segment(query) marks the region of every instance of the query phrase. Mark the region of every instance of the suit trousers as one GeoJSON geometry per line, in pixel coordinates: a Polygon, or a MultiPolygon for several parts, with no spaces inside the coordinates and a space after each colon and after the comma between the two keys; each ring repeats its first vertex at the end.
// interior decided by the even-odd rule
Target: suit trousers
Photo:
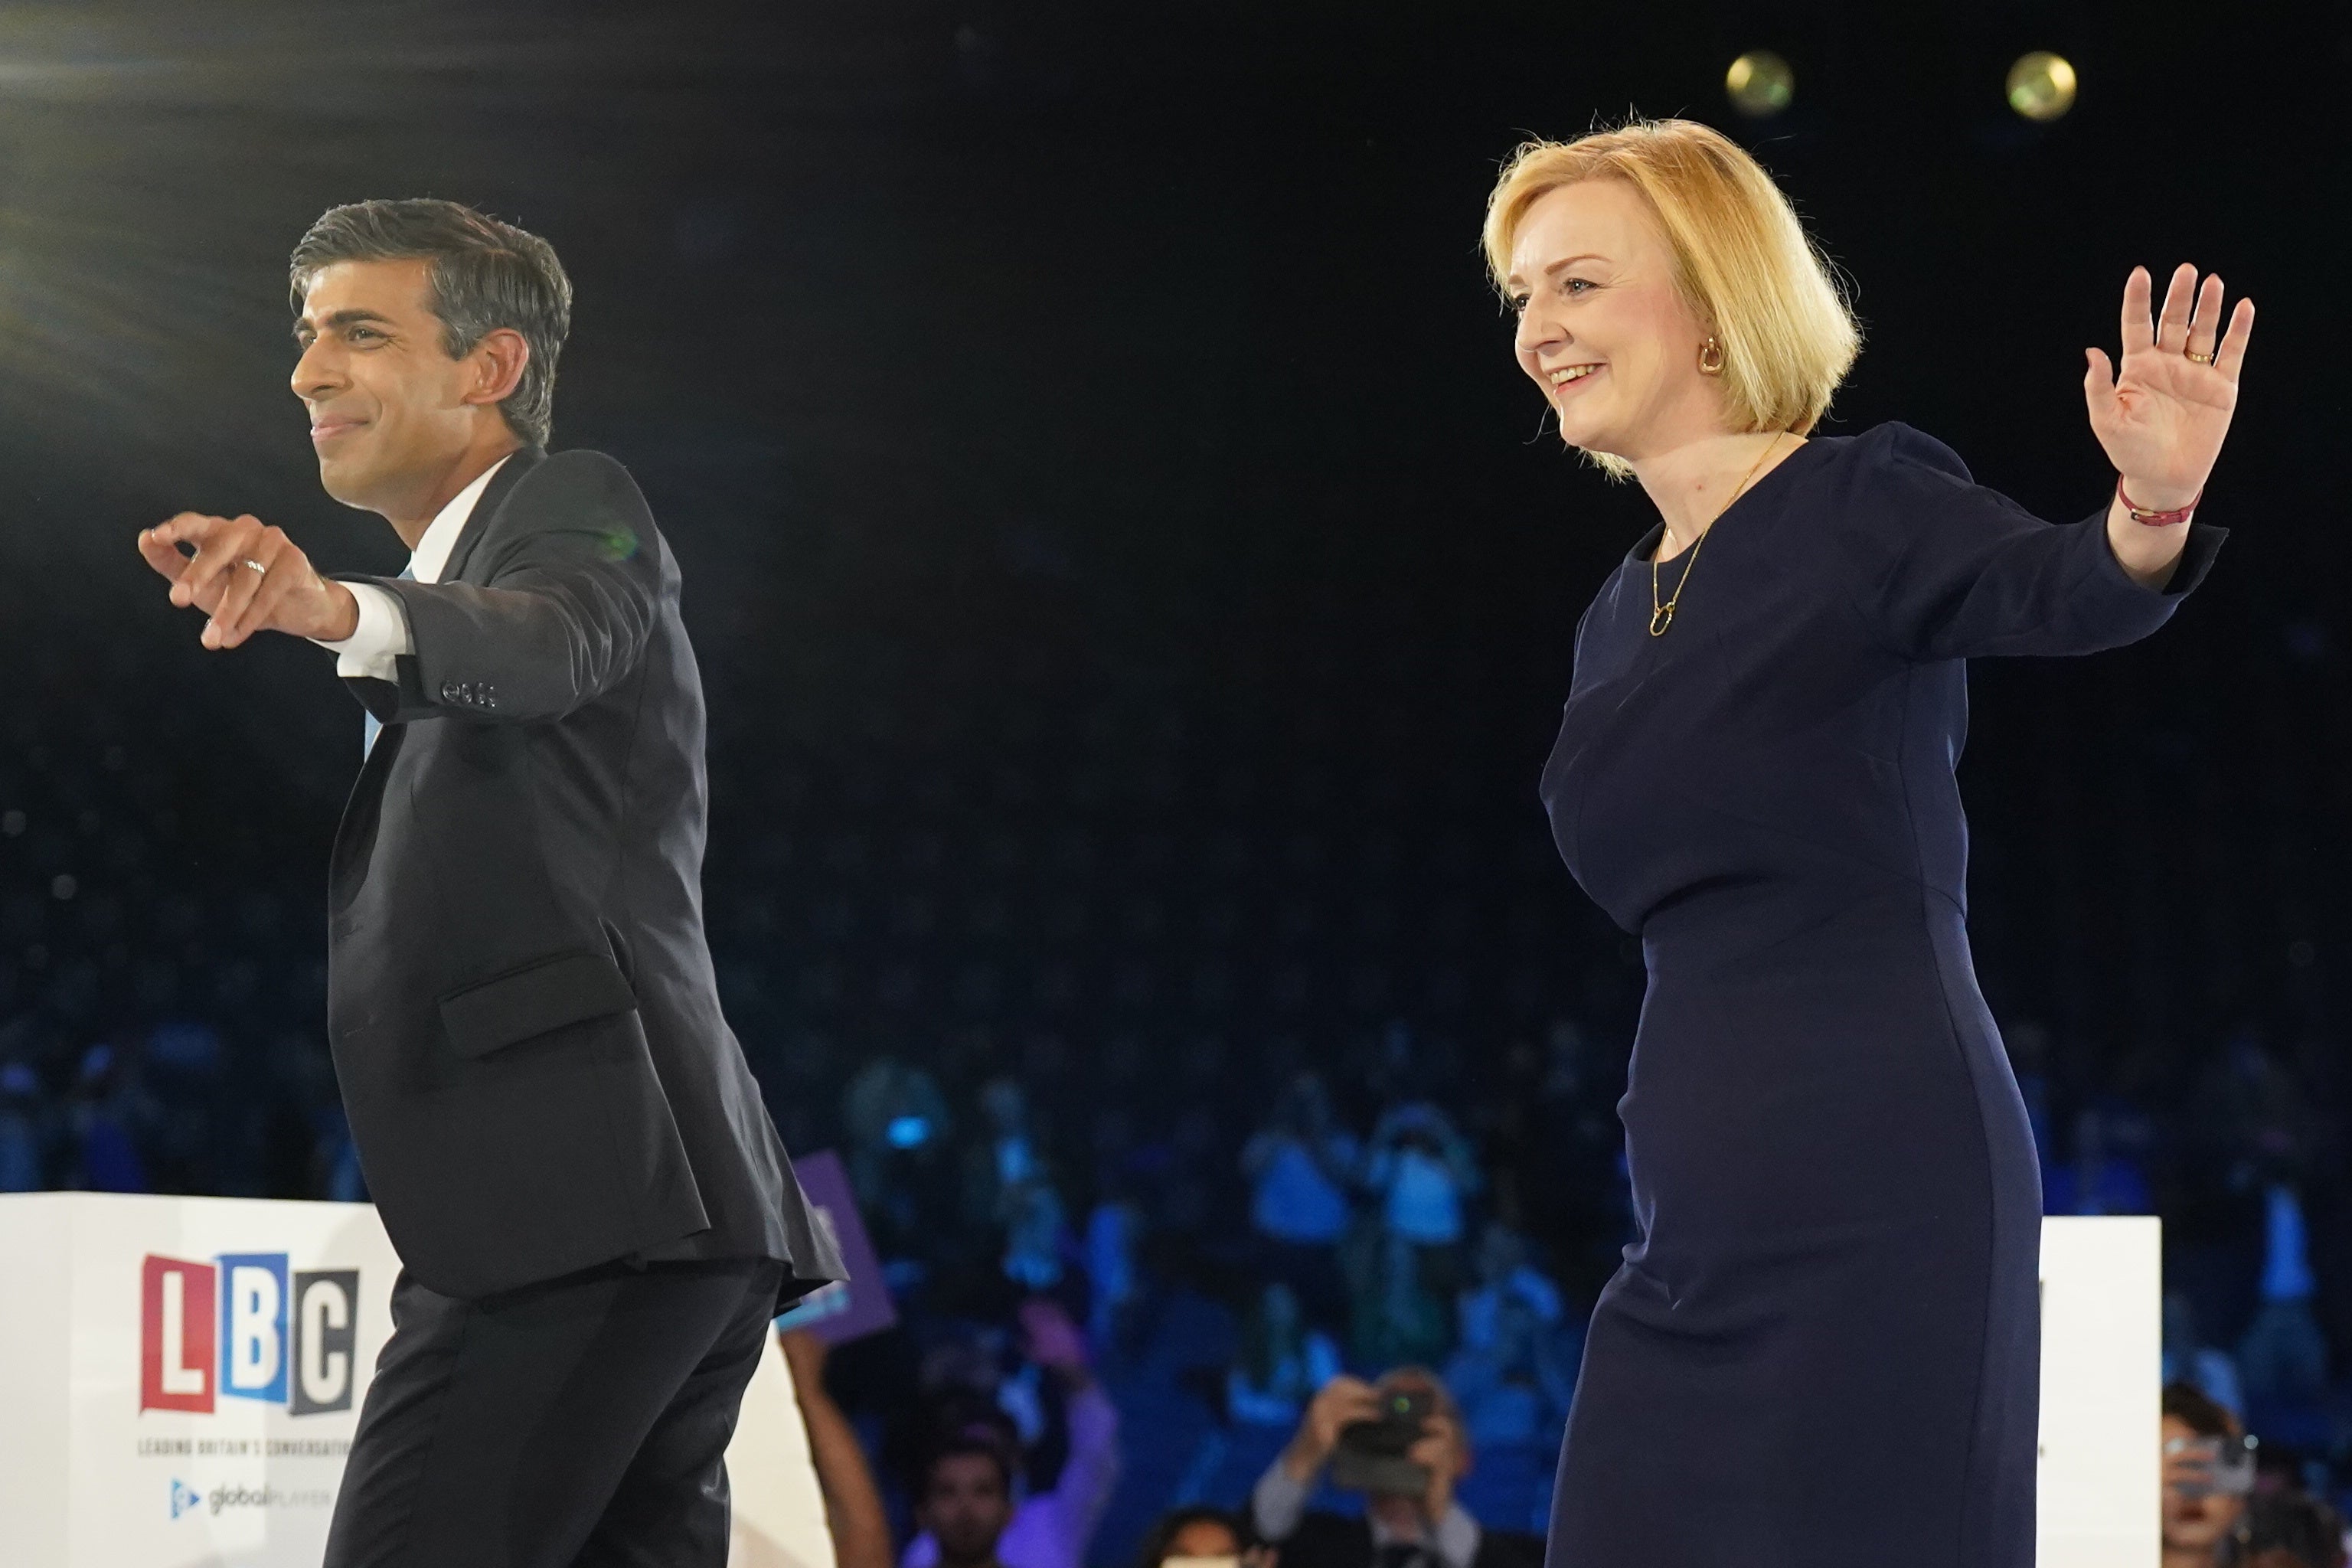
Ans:
{"type": "Polygon", "coordinates": [[[325,1568],[724,1568],[730,1542],[729,1490],[723,1458],[777,1302],[783,1265],[772,1260],[729,1259],[606,1266],[469,1301],[438,1295],[402,1272],[392,1294],[393,1331],[366,1394],[325,1550],[325,1568]]]}

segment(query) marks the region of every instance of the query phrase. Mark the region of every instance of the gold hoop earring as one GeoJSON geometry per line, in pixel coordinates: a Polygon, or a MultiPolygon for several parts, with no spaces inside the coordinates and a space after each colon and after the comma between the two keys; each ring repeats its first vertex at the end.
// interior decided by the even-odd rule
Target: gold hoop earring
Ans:
{"type": "Polygon", "coordinates": [[[1719,376],[1723,372],[1725,363],[1721,348],[1716,338],[1710,335],[1699,350],[1697,363],[1701,374],[1711,376],[1719,376]]]}

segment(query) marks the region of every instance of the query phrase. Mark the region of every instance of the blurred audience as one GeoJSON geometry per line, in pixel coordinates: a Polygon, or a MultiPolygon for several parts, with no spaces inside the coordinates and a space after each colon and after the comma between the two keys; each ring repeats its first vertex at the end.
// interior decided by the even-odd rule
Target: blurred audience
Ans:
{"type": "Polygon", "coordinates": [[[2075,1215],[2142,1215],[2153,1212],[2150,1185],[2133,1147],[2142,1142],[2138,1121],[2114,1105],[2096,1103],[2083,1108],[2074,1122],[2072,1159],[2051,1169],[2045,1182],[2045,1212],[2075,1215]]]}
{"type": "Polygon", "coordinates": [[[1132,1320],[1143,1292],[1139,1248],[1144,1221],[1139,1207],[1131,1202],[1109,1199],[1097,1203],[1088,1215],[1083,1242],[1084,1262],[1089,1294],[1087,1334],[1097,1352],[1117,1355],[1127,1349],[1132,1320]]]}
{"type": "Polygon", "coordinates": [[[1363,1181],[1377,1201],[1386,1235],[1413,1247],[1418,1274],[1433,1290],[1450,1295],[1459,1282],[1460,1251],[1465,1233],[1467,1201],[1481,1186],[1481,1175],[1472,1150],[1444,1111],[1433,1102],[1414,1101],[1393,1107],[1382,1115],[1368,1142],[1363,1181]]]}
{"type": "Polygon", "coordinates": [[[878,1254],[901,1260],[932,1249],[954,1219],[953,1190],[957,1180],[950,1153],[955,1128],[945,1098],[931,1073],[887,1054],[860,1066],[843,1094],[841,1120],[847,1169],[878,1254]]]}
{"type": "Polygon", "coordinates": [[[141,1146],[161,1120],[160,1108],[148,1095],[134,1064],[108,1043],[91,1046],[83,1055],[68,1116],[77,1156],[67,1186],[92,1192],[141,1193],[152,1190],[141,1146]]]}
{"type": "Polygon", "coordinates": [[[1445,1369],[1445,1381],[1459,1405],[1472,1440],[1482,1447],[1556,1443],[1565,1423],[1576,1376],[1573,1355],[1561,1335],[1559,1299],[1545,1281],[1522,1266],[1496,1285],[1464,1297],[1465,1342],[1445,1369]]]}
{"type": "Polygon", "coordinates": [[[1288,1286],[1309,1313],[1327,1322],[1337,1317],[1345,1304],[1339,1250],[1353,1218],[1349,1193],[1361,1153],[1355,1141],[1337,1121],[1327,1089],[1318,1075],[1303,1072],[1293,1076],[1269,1122],[1252,1136],[1243,1149],[1240,1166],[1250,1183],[1250,1223],[1263,1243],[1261,1275],[1288,1286]]]}
{"type": "Polygon", "coordinates": [[[1265,1285],[1244,1319],[1240,1357],[1228,1374],[1225,1406],[1233,1421],[1252,1425],[1286,1427],[1297,1422],[1314,1394],[1341,1373],[1339,1348],[1329,1336],[1307,1323],[1297,1294],[1288,1284],[1277,1279],[1265,1285]]]}
{"type": "Polygon", "coordinates": [[[1423,1275],[1423,1264],[1430,1252],[1375,1221],[1360,1226],[1350,1240],[1347,1258],[1351,1291],[1349,1346],[1355,1363],[1364,1366],[1444,1361],[1452,1344],[1454,1309],[1423,1275]]]}
{"type": "Polygon", "coordinates": [[[1026,1357],[1057,1380],[1066,1413],[1068,1450],[1054,1486],[1039,1493],[1017,1495],[1021,1468],[1018,1438],[993,1420],[963,1418],[933,1444],[919,1480],[919,1533],[901,1556],[902,1568],[984,1568],[991,1560],[1005,1568],[1081,1568],[1121,1469],[1118,1414],[1095,1376],[1085,1339],[1063,1307],[1046,1298],[1023,1302],[1019,1317],[1026,1357]],[[989,1489],[1001,1475],[1002,1493],[989,1489]]]}
{"type": "Polygon", "coordinates": [[[2289,1182],[2273,1180],[2264,1191],[2265,1239],[2256,1315],[2238,1348],[2237,1361],[2251,1409],[2311,1408],[2325,1401],[2327,1389],[2327,1347],[2314,1310],[2316,1287],[2310,1265],[2307,1232],[2299,1193],[2289,1182]]]}
{"type": "Polygon", "coordinates": [[[1482,1349],[1497,1337],[1504,1310],[1514,1303],[1530,1314],[1547,1331],[1559,1327],[1566,1310],[1559,1290],[1534,1264],[1531,1245],[1520,1232],[1499,1222],[1492,1222],[1484,1228],[1473,1260],[1474,1286],[1463,1293],[1459,1306],[1459,1333],[1465,1349],[1482,1349]]]}
{"type": "MultiPolygon", "coordinates": [[[[906,1563],[1062,1568],[1127,1551],[1169,1499],[1247,1503],[1255,1530],[1282,1528],[1295,1557],[1330,1554],[1339,1527],[1304,1500],[1329,1471],[1330,1446],[1307,1440],[1317,1409],[1371,1389],[1347,1373],[1433,1366],[1427,1489],[1375,1492],[1338,1555],[1437,1568],[1517,1547],[1509,1530],[1541,1519],[1547,1462],[1573,1394],[1584,1305],[1614,1267],[1632,1219],[1614,1102],[1624,1081],[1620,1036],[1538,1013],[1495,1042],[1370,1019],[1328,1038],[1211,1039],[1161,1072],[1142,1033],[1096,1039],[877,1024],[891,1050],[866,1055],[850,1026],[803,1062],[751,1038],[765,1080],[803,1073],[799,1149],[838,1142],[913,1337],[896,1383],[867,1373],[845,1409],[810,1399],[811,1433],[829,1410],[835,1440],[895,1443],[878,1504],[827,1494],[845,1552],[875,1551],[882,1505],[908,1538],[906,1563]],[[1144,1482],[1112,1504],[1122,1435],[1097,1366],[1118,1386],[1144,1482]],[[1260,1468],[1282,1432],[1306,1473],[1260,1468]],[[1484,1456],[1471,1508],[1455,1495],[1474,1448],[1484,1456]],[[919,1435],[942,1433],[919,1477],[907,1459],[919,1435]]],[[[2134,1066],[2105,1074],[2084,1042],[2027,1021],[2007,1031],[2031,1100],[2052,1213],[2165,1215],[2167,1435],[2166,1564],[2310,1562],[2352,1452],[2352,1392],[2336,1375],[2352,1335],[2352,1200],[2324,1041],[2275,1047],[2250,1025],[2168,1082],[2134,1066]],[[2284,1481],[2251,1493],[2211,1484],[2252,1429],[2284,1481]]],[[[46,975],[37,1001],[0,1018],[0,1193],[58,1187],[364,1199],[365,1184],[315,1027],[323,982],[261,961],[299,905],[291,891],[218,907],[171,893],[153,902],[154,939],[115,966],[66,952],[66,927],[25,928],[16,976],[46,975]]]]}
{"type": "Polygon", "coordinates": [[[2167,1290],[2162,1299],[2162,1348],[2161,1378],[2166,1384],[2179,1383],[2192,1385],[2227,1411],[2246,1408],[2234,1359],[2226,1352],[2205,1342],[2200,1335],[2195,1308],[2185,1291],[2167,1290]]]}
{"type": "Polygon", "coordinates": [[[45,1185],[47,1135],[37,1075],[26,1064],[12,1061],[0,1065],[0,1193],[19,1193],[41,1190],[45,1185]]]}

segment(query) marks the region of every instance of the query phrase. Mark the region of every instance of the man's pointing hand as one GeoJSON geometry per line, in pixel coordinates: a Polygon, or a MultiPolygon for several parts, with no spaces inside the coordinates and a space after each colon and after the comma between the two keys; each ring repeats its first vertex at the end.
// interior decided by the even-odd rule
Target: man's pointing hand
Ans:
{"type": "Polygon", "coordinates": [[[358,626],[358,603],[349,588],[320,574],[282,531],[247,514],[232,519],[184,511],[156,527],[141,531],[138,542],[142,558],[170,583],[173,605],[201,608],[209,617],[199,639],[207,649],[235,648],[257,631],[273,630],[331,643],[352,637],[358,626]]]}

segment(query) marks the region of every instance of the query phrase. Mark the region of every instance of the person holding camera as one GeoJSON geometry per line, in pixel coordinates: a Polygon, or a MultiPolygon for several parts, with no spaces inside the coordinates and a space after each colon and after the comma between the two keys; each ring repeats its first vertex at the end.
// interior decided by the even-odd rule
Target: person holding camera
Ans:
{"type": "Polygon", "coordinates": [[[2163,1476],[2161,1568],[2218,1568],[2236,1561],[2254,1474],[2251,1446],[2235,1416],[2192,1384],[2176,1382],[2164,1388],[2162,1398],[2163,1476]]]}
{"type": "Polygon", "coordinates": [[[2292,1484],[2257,1483],[2257,1443],[2231,1412],[2191,1384],[2175,1381],[2162,1390],[2162,1485],[2161,1568],[2345,1568],[2345,1522],[2333,1508],[2292,1484]]]}
{"type": "Polygon", "coordinates": [[[1257,1539],[1280,1548],[1283,1568],[1535,1568],[1538,1553],[1485,1530],[1455,1496],[1455,1486],[1471,1470],[1472,1454],[1459,1411],[1439,1377],[1423,1368],[1393,1369],[1374,1384],[1344,1374],[1331,1379],[1313,1398],[1293,1438],[1259,1479],[1252,1495],[1251,1519],[1257,1539]],[[1366,1495],[1360,1518],[1306,1507],[1327,1467],[1335,1484],[1366,1495]]]}

